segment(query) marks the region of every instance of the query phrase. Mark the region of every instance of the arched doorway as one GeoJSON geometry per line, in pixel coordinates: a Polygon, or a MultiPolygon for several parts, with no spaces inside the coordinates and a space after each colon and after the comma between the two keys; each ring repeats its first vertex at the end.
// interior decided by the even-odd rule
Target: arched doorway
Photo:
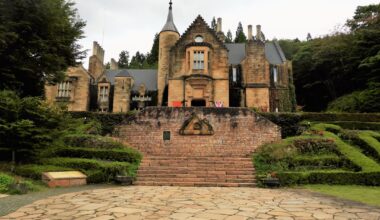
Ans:
{"type": "Polygon", "coordinates": [[[202,99],[195,99],[191,101],[191,106],[194,107],[205,107],[206,105],[206,100],[202,99]]]}

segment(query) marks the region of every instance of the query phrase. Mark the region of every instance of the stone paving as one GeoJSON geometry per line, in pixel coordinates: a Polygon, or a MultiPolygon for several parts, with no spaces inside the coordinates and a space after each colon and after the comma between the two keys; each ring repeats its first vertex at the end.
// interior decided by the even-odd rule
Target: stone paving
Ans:
{"type": "Polygon", "coordinates": [[[79,220],[84,219],[100,220],[117,219],[222,219],[230,220],[253,219],[290,219],[355,219],[380,220],[380,208],[372,207],[319,195],[298,190],[278,189],[273,190],[254,188],[208,188],[154,187],[134,186],[92,190],[66,194],[37,201],[16,211],[0,219],[75,219],[79,220]]]}
{"type": "Polygon", "coordinates": [[[9,195],[4,194],[0,194],[0,198],[4,198],[8,196],[9,195]]]}

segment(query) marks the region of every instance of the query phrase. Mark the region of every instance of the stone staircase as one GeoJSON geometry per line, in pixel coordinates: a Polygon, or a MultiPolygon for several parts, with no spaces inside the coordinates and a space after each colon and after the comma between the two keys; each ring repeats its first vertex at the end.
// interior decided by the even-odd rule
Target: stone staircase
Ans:
{"type": "Polygon", "coordinates": [[[187,155],[189,156],[168,154],[169,155],[151,155],[145,156],[140,165],[137,175],[136,185],[161,186],[190,186],[211,187],[255,187],[255,182],[254,169],[251,157],[248,155],[244,156],[240,155],[229,156],[225,155],[213,156],[201,156],[187,155]]]}

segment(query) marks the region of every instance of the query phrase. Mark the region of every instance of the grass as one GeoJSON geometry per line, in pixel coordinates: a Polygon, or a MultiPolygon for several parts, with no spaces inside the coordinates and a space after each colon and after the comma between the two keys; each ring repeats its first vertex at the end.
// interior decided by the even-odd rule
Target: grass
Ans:
{"type": "Polygon", "coordinates": [[[363,203],[370,205],[379,206],[380,208],[380,187],[360,186],[348,185],[344,186],[340,185],[306,185],[302,187],[312,191],[317,192],[328,195],[335,196],[339,198],[355,201],[363,203]]]}
{"type": "Polygon", "coordinates": [[[11,174],[0,172],[0,193],[9,194],[24,194],[28,192],[33,192],[40,191],[46,188],[40,181],[35,181],[19,177],[20,176],[15,176],[11,174]]]}

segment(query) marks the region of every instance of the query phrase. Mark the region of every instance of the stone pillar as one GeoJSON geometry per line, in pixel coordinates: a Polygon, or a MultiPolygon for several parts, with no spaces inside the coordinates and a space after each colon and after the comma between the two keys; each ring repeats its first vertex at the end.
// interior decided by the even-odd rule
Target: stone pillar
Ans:
{"type": "Polygon", "coordinates": [[[261,34],[262,36],[261,25],[257,25],[256,28],[257,32],[256,35],[256,39],[261,41],[262,39],[261,34]]]}
{"type": "Polygon", "coordinates": [[[222,18],[218,18],[217,21],[217,33],[222,32],[222,18]]]}

